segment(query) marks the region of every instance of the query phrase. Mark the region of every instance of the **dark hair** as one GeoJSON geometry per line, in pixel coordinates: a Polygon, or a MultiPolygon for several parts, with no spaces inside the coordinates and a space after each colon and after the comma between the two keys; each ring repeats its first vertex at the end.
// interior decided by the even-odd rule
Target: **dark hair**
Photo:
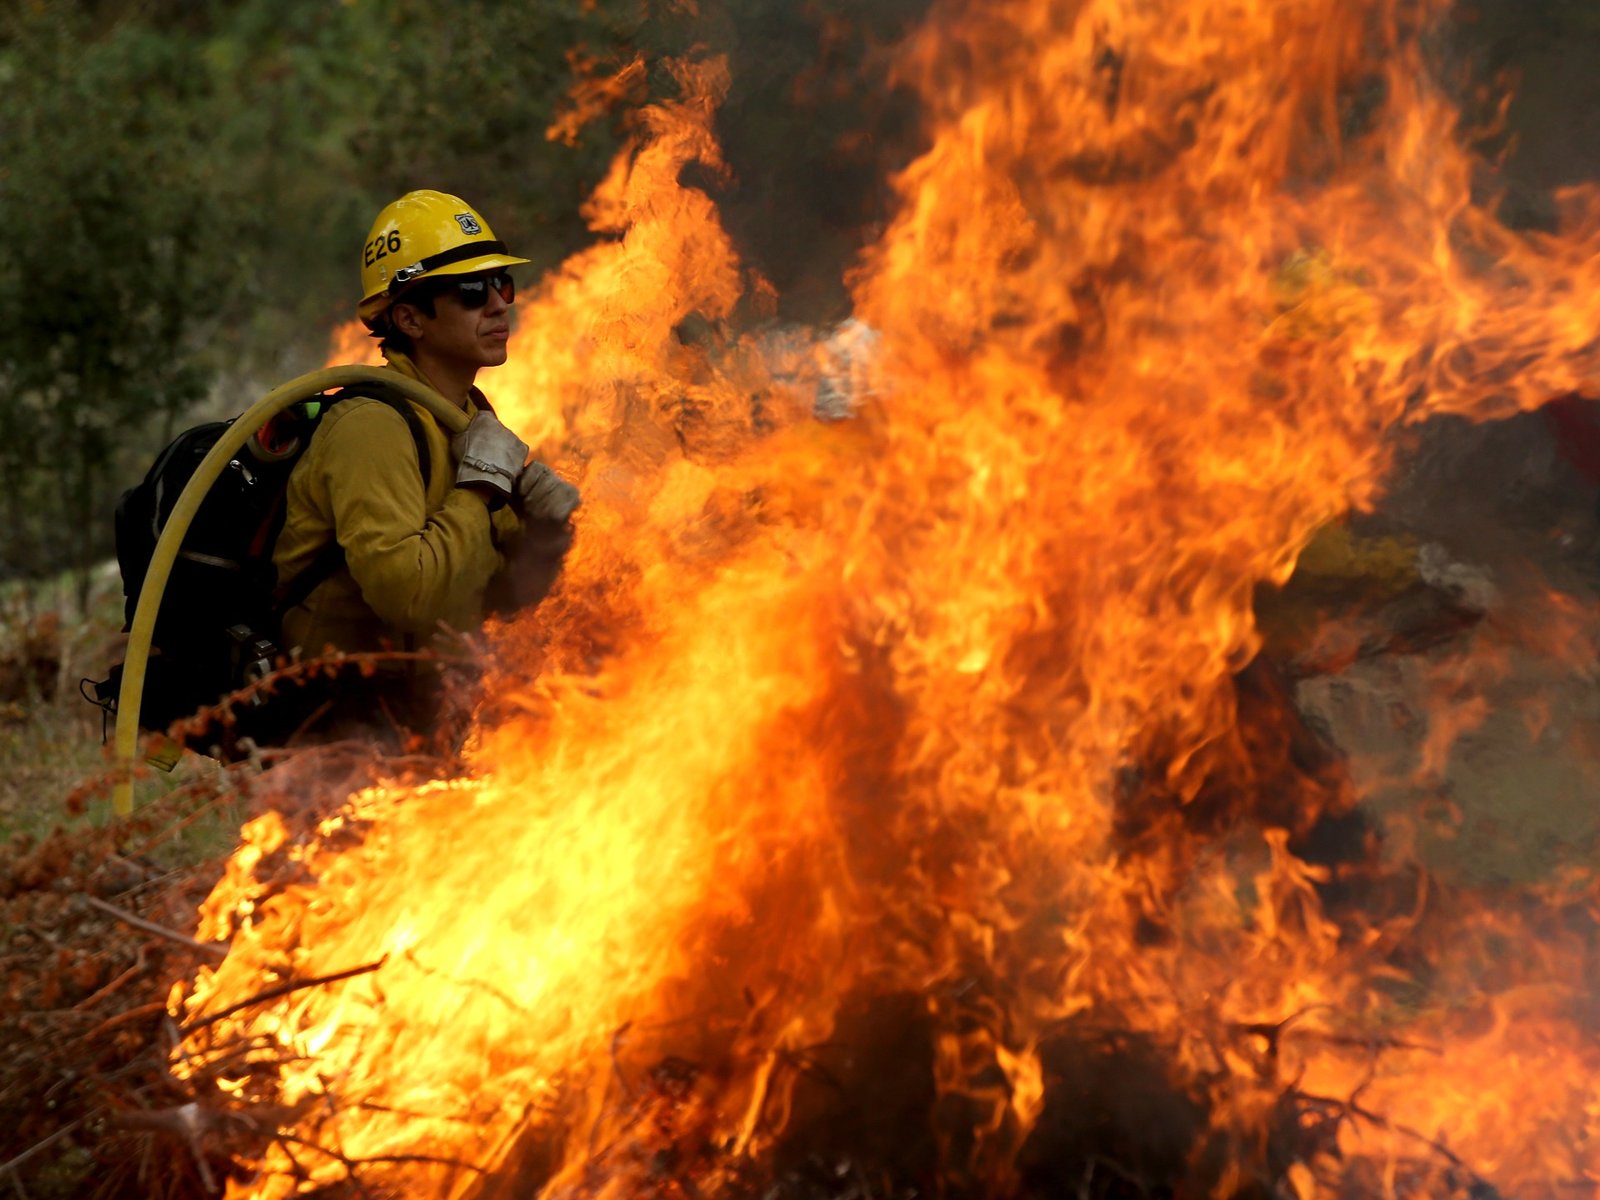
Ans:
{"type": "MultiPolygon", "coordinates": [[[[392,305],[374,321],[373,336],[380,338],[380,349],[387,351],[391,350],[408,355],[412,352],[411,338],[395,327],[391,319],[392,305]]],[[[430,317],[436,316],[435,299],[445,288],[435,281],[422,281],[405,291],[393,303],[404,303],[412,305],[430,317]]]]}

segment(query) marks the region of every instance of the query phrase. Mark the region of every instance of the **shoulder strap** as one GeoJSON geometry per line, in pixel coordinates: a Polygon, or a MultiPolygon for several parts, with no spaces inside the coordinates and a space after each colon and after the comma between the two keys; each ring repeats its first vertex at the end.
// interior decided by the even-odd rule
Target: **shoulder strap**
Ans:
{"type": "Polygon", "coordinates": [[[425,486],[431,477],[431,456],[422,422],[405,394],[393,387],[375,381],[346,387],[329,395],[322,402],[325,409],[345,400],[355,398],[370,398],[385,404],[396,411],[406,423],[416,447],[421,475],[425,486]]]}
{"type": "MultiPolygon", "coordinates": [[[[415,444],[424,491],[431,477],[431,455],[422,423],[409,401],[399,390],[374,382],[344,388],[326,397],[322,402],[324,410],[344,400],[358,397],[374,399],[394,409],[405,421],[415,444]]],[[[321,549],[308,566],[297,575],[282,592],[275,608],[275,614],[281,619],[282,614],[303,603],[313,591],[342,567],[345,560],[344,548],[335,540],[321,549]]]]}

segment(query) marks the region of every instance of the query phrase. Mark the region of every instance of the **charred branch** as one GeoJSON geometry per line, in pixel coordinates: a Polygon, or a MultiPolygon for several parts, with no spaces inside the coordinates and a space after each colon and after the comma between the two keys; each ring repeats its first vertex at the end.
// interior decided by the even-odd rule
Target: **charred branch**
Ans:
{"type": "Polygon", "coordinates": [[[195,1021],[188,1023],[180,1029],[180,1035],[186,1038],[197,1032],[248,1008],[303,990],[332,984],[377,971],[388,961],[386,955],[376,961],[352,968],[304,980],[292,980],[264,990],[195,1021]]]}

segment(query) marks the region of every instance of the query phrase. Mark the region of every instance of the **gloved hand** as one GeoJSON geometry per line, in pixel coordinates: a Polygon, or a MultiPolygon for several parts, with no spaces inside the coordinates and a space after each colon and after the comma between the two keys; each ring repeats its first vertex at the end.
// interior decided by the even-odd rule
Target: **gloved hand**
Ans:
{"type": "Polygon", "coordinates": [[[523,468],[515,483],[514,504],[525,518],[565,522],[580,504],[580,493],[576,487],[560,477],[546,465],[536,461],[523,468]]]}
{"type": "Polygon", "coordinates": [[[549,594],[562,570],[564,559],[573,542],[574,532],[570,523],[547,520],[527,520],[519,534],[504,544],[506,567],[492,579],[486,597],[490,610],[502,616],[537,605],[549,594]]]}
{"type": "Polygon", "coordinates": [[[503,501],[512,497],[515,483],[528,456],[528,446],[488,411],[479,411],[472,418],[467,429],[452,440],[452,448],[458,460],[456,486],[485,486],[503,501]]]}

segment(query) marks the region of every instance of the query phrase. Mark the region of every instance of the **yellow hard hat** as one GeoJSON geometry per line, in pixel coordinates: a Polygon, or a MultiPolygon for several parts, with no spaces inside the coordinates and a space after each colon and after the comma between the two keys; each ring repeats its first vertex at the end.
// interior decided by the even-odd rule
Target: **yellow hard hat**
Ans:
{"type": "Polygon", "coordinates": [[[459,197],[431,190],[415,190],[390,203],[379,213],[363,245],[361,263],[362,298],[357,313],[370,328],[406,286],[424,278],[469,273],[526,263],[527,259],[509,255],[481,215],[459,197]]]}

